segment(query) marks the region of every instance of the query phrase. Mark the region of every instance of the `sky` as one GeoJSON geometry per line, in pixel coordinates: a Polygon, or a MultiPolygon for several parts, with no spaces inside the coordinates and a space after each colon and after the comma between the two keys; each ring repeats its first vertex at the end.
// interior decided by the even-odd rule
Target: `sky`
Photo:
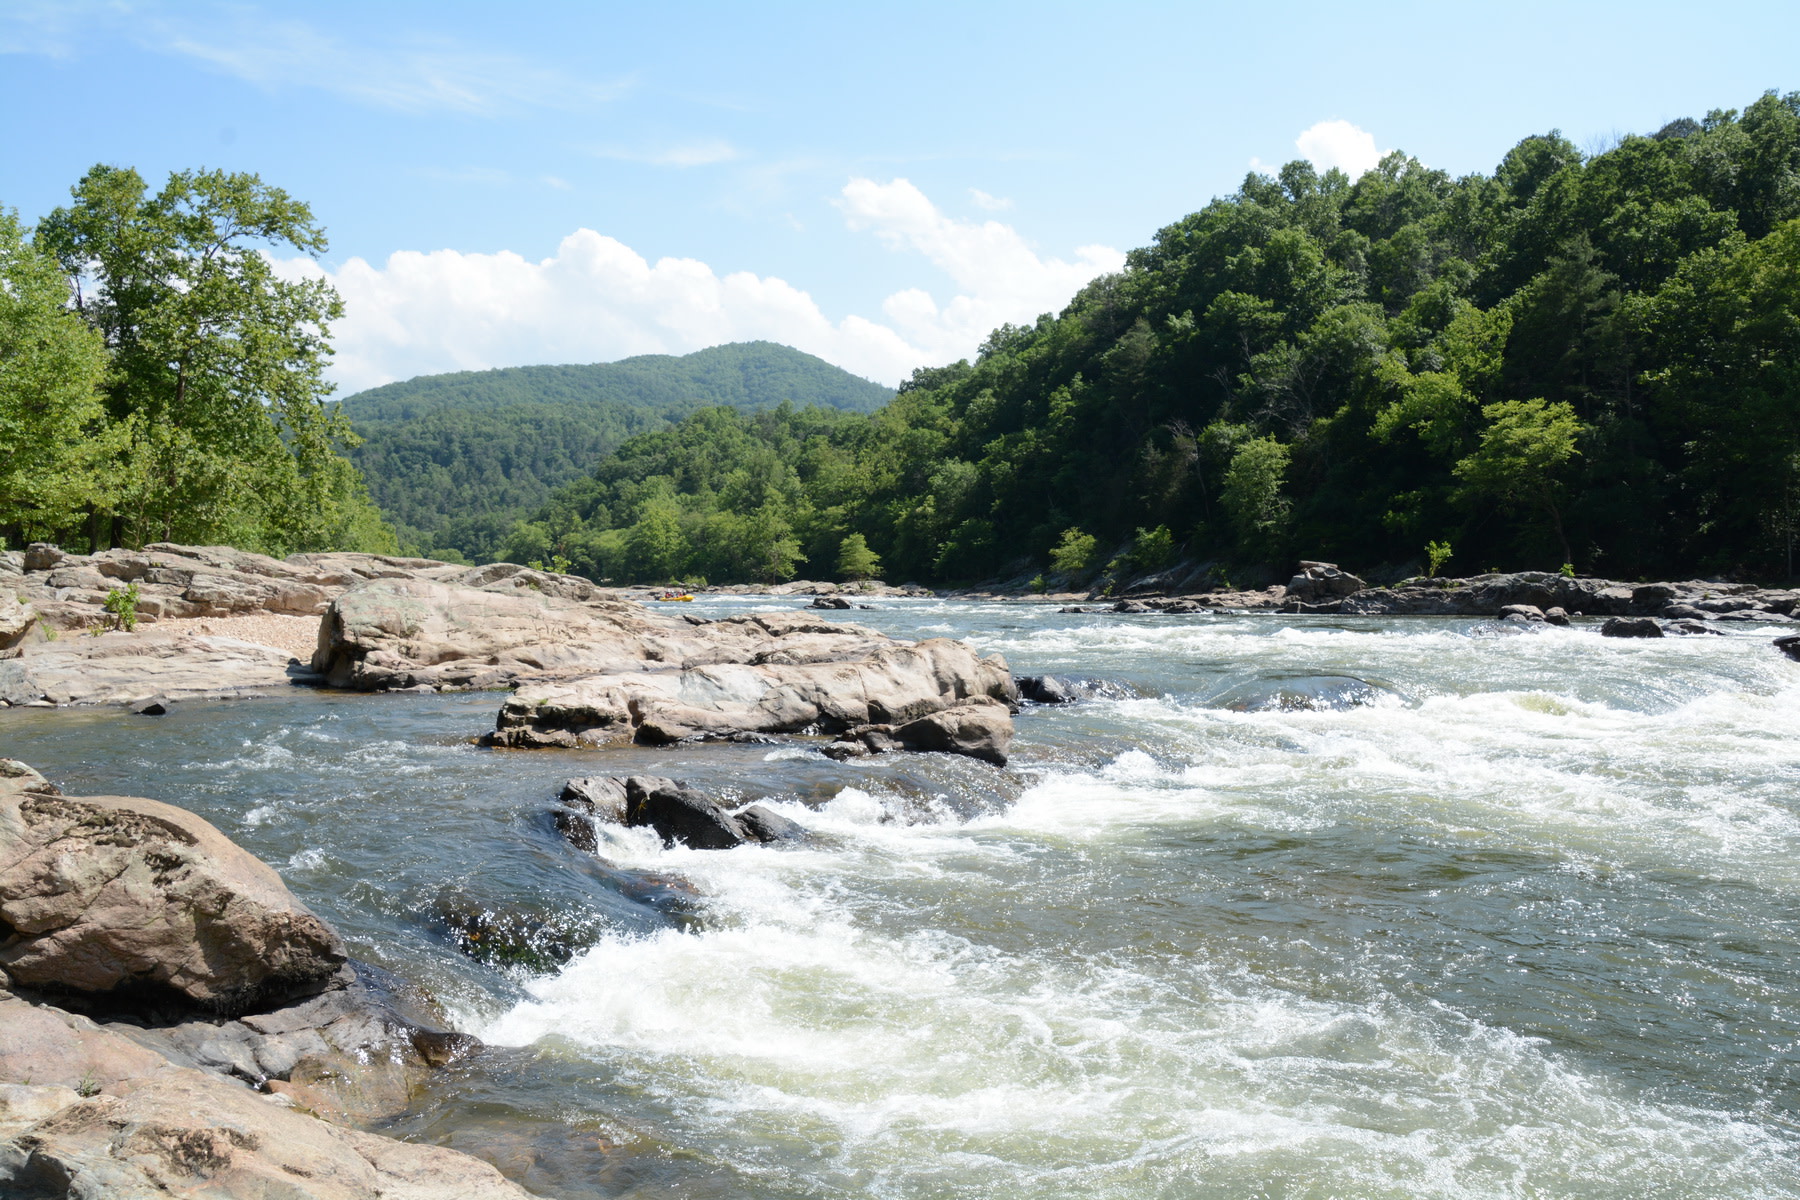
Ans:
{"type": "Polygon", "coordinates": [[[1800,85],[1800,4],[1745,2],[1714,10],[1689,3],[1236,4],[878,3],[306,3],[0,0],[0,109],[11,116],[0,158],[0,204],[33,221],[68,201],[68,189],[95,163],[136,167],[155,188],[175,169],[249,170],[309,204],[331,240],[318,260],[277,251],[286,275],[328,277],[345,299],[331,375],[341,394],[420,374],[548,362],[594,362],[755,339],[782,341],[885,384],[973,353],[992,328],[1053,311],[1169,223],[1296,157],[1358,173],[1395,148],[1456,175],[1489,171],[1519,139],[1555,128],[1586,149],[1800,85]]]}

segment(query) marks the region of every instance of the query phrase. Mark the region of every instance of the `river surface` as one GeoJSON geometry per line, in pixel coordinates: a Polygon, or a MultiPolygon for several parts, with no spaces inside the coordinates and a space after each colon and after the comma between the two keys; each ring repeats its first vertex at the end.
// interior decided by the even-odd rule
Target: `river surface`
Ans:
{"type": "MultiPolygon", "coordinates": [[[[1771,649],[1772,626],[1736,626],[1725,636],[1603,641],[1594,627],[1524,629],[1456,619],[1064,615],[1041,603],[888,600],[851,618],[903,637],[960,636],[1025,672],[1109,680],[1107,699],[1022,712],[1010,767],[926,754],[835,764],[802,742],[577,752],[489,752],[467,744],[498,711],[497,694],[375,697],[304,692],[260,701],[182,705],[165,718],[33,709],[0,714],[0,744],[72,792],[149,795],[197,810],[279,869],[292,888],[343,931],[355,954],[419,982],[493,1050],[443,1073],[392,1133],[477,1151],[546,1196],[635,1198],[1800,1197],[1800,666],[1771,649]],[[671,775],[734,801],[764,800],[814,832],[803,848],[664,849],[648,831],[610,831],[595,858],[564,844],[547,815],[565,777],[638,772],[671,775]],[[533,930],[533,948],[583,946],[571,959],[471,959],[456,949],[454,913],[496,912],[533,930]]],[[[771,604],[709,597],[690,609],[718,616],[771,604]]]]}

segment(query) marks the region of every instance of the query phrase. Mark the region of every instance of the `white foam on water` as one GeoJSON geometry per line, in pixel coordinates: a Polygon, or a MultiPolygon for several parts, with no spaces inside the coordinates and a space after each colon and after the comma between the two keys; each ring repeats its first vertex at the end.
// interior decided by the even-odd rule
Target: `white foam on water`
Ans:
{"type": "Polygon", "coordinates": [[[796,872],[780,852],[748,850],[717,855],[706,885],[720,899],[724,928],[606,941],[531,989],[531,997],[480,1032],[491,1043],[516,1046],[546,1039],[568,1052],[633,1063],[634,1078],[679,1109],[691,1135],[754,1167],[762,1145],[810,1143],[833,1169],[881,1180],[870,1195],[1065,1195],[1073,1177],[1097,1196],[1138,1196],[1147,1178],[1172,1171],[1197,1195],[1233,1195],[1245,1176],[1305,1178],[1322,1195],[1635,1195],[1661,1183],[1718,1186],[1717,1195],[1775,1195],[1790,1176],[1779,1135],[1731,1116],[1651,1103],[1572,1069],[1535,1042],[1440,1009],[1383,998],[1364,1004],[1312,1000],[1225,975],[1200,961],[1152,975],[1115,961],[1014,956],[938,929],[888,933],[849,918],[826,889],[800,890],[780,877],[816,875],[822,862],[796,872]]]}
{"type": "Polygon", "coordinates": [[[1780,1123],[1670,1100],[1540,1040],[1482,1023],[1409,987],[1392,990],[1368,963],[1339,964],[1360,986],[1312,989],[1157,937],[1154,912],[1144,913],[1146,943],[1100,949],[1015,935],[1009,903],[1036,904],[1057,891],[1025,873],[1047,862],[1065,864],[1064,928],[1079,928],[1084,881],[1160,830],[1215,827],[1298,834],[1348,825],[1412,830],[1540,855],[1577,872],[1596,862],[1742,881],[1782,898],[1800,893],[1800,823],[1791,789],[1800,761],[1800,685],[1784,665],[1725,638],[1620,648],[1577,630],[1485,638],[1443,626],[1403,633],[1270,626],[1248,619],[1197,626],[1114,625],[1026,634],[1025,643],[1077,638],[1086,662],[1139,651],[1388,679],[1415,698],[1338,710],[1232,712],[1178,697],[1098,703],[1043,718],[1088,723],[1136,744],[1087,769],[1048,764],[1010,808],[965,821],[871,786],[844,789],[822,806],[776,805],[816,834],[805,846],[707,852],[665,847],[650,830],[605,829],[602,855],[623,866],[685,875],[705,899],[701,931],[603,940],[479,1031],[490,1042],[605,1062],[662,1105],[691,1147],[783,1184],[780,1193],[892,1197],[1395,1196],[1800,1197],[1800,1136],[1780,1123]],[[1475,687],[1484,669],[1507,683],[1475,687]]]}

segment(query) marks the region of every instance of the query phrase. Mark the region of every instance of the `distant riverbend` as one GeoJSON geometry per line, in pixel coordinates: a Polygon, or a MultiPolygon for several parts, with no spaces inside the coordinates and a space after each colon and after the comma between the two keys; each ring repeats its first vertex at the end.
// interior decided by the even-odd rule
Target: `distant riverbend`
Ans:
{"type": "MultiPolygon", "coordinates": [[[[194,810],[275,868],[361,958],[421,984],[490,1049],[444,1070],[386,1132],[480,1154],[535,1193],[564,1197],[917,1197],[1800,1197],[1800,665],[1772,648],[1770,625],[1719,622],[1720,637],[1602,638],[1595,617],[1562,627],[1467,617],[1064,613],[1047,603],[876,597],[843,618],[904,638],[961,637],[1023,675],[1056,674],[1089,699],[1022,710],[1008,766],[931,753],[832,761],[817,738],[521,752],[477,748],[505,696],[492,692],[367,696],[292,688],[260,701],[179,703],[160,718],[108,708],[0,711],[0,745],[74,794],[141,794],[194,810]],[[806,843],[704,851],[665,846],[651,830],[602,825],[594,854],[572,847],[549,819],[557,790],[572,775],[674,776],[735,804],[758,800],[811,832],[806,843]],[[522,953],[466,952],[469,912],[518,934],[522,953]]],[[[806,603],[802,598],[703,596],[680,609],[713,618],[806,603]]]]}

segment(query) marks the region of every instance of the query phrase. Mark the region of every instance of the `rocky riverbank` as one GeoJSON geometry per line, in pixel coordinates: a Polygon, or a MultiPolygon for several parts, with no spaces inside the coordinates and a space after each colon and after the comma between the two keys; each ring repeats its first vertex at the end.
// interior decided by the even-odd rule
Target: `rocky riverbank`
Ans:
{"type": "Polygon", "coordinates": [[[1569,616],[1650,618],[1662,622],[1743,622],[1794,623],[1800,591],[1712,580],[1634,583],[1545,572],[1493,573],[1470,577],[1412,578],[1388,587],[1374,586],[1331,563],[1304,562],[1289,583],[1255,591],[1159,592],[1152,581],[1137,581],[1119,599],[1077,606],[1090,611],[1181,614],[1211,611],[1308,613],[1359,616],[1419,615],[1531,619],[1557,609],[1569,616]]]}
{"type": "Polygon", "coordinates": [[[42,1197],[233,1196],[447,1200],[530,1196],[488,1164],[452,1149],[394,1141],[363,1127],[405,1111],[425,1076],[482,1048],[477,1039],[437,1027],[409,1006],[402,981],[348,960],[340,937],[292,896],[275,873],[193,813],[145,798],[68,796],[23,763],[0,758],[0,1193],[42,1197]]]}
{"type": "Polygon", "coordinates": [[[0,654],[0,705],[50,706],[119,703],[155,708],[182,699],[248,697],[299,684],[363,691],[515,689],[484,741],[500,748],[547,748],[863,730],[854,753],[903,748],[949,750],[1004,764],[1018,695],[1005,662],[944,638],[902,643],[870,629],[794,610],[707,621],[673,605],[640,604],[581,579],[501,563],[480,568],[371,555],[301,555],[284,561],[230,550],[162,545],[76,558],[41,545],[0,557],[2,609],[31,617],[0,654]],[[316,641],[306,658],[214,630],[209,625],[283,624],[316,619],[316,641]],[[132,585],[147,624],[136,630],[106,629],[106,598],[132,585]],[[925,721],[954,708],[956,717],[925,721]]]}

